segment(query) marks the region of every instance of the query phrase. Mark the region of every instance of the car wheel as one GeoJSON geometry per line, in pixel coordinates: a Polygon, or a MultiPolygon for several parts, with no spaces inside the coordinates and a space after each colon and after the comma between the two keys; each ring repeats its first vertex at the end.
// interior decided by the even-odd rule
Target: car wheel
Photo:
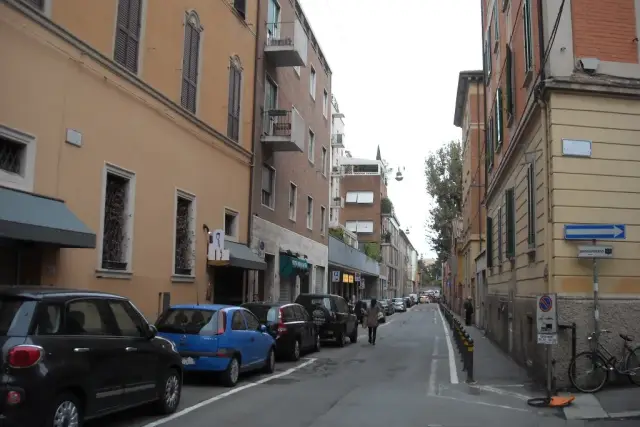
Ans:
{"type": "Polygon", "coordinates": [[[238,357],[234,356],[230,361],[228,365],[226,370],[223,372],[223,376],[222,380],[225,386],[229,387],[233,387],[237,384],[239,377],[240,370],[240,366],[238,357]]]}
{"type": "Polygon", "coordinates": [[[351,343],[353,344],[357,342],[358,337],[358,333],[357,324],[349,338],[351,343]]]}
{"type": "Polygon", "coordinates": [[[346,343],[346,338],[345,333],[344,331],[340,331],[337,336],[336,339],[336,341],[339,347],[344,347],[346,343]]]}
{"type": "Polygon", "coordinates": [[[174,413],[177,409],[180,402],[182,385],[179,373],[174,369],[170,369],[164,377],[164,381],[161,386],[161,394],[159,400],[156,401],[156,410],[159,414],[164,415],[174,413]]]}
{"type": "Polygon", "coordinates": [[[316,352],[320,351],[321,346],[321,342],[320,335],[318,334],[316,334],[314,347],[314,351],[316,352]]]}
{"type": "Polygon", "coordinates": [[[301,349],[300,340],[296,339],[292,345],[290,358],[294,361],[298,361],[300,358],[301,353],[301,349]]]}
{"type": "Polygon", "coordinates": [[[45,426],[48,427],[80,427],[84,424],[81,406],[78,398],[74,395],[70,393],[64,393],[57,398],[47,418],[45,426]]]}
{"type": "Polygon", "coordinates": [[[273,348],[270,348],[265,365],[264,369],[263,370],[264,372],[270,374],[274,372],[275,372],[275,352],[273,348]]]}

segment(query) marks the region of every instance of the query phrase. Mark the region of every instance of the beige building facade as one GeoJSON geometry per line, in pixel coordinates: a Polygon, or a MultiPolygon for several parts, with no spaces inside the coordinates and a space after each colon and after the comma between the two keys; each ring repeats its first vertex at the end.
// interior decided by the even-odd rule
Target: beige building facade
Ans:
{"type": "MultiPolygon", "coordinates": [[[[42,0],[26,1],[9,0],[0,4],[0,148],[0,281],[4,284],[49,285],[107,291],[127,296],[149,317],[155,317],[164,305],[216,299],[215,275],[207,266],[207,230],[225,229],[232,259],[226,274],[238,263],[251,268],[264,268],[242,248],[247,241],[250,179],[256,11],[256,2],[212,2],[201,0],[163,2],[106,0],[98,2],[42,0]]],[[[244,288],[241,279],[232,285],[241,294],[244,288]]]]}
{"type": "MultiPolygon", "coordinates": [[[[556,39],[551,38],[551,31],[559,11],[560,1],[542,1],[544,13],[538,13],[536,2],[504,2],[507,7],[493,7],[491,0],[484,9],[486,102],[487,212],[487,257],[488,293],[486,297],[488,334],[539,379],[544,380],[546,362],[543,346],[537,344],[536,296],[546,293],[556,293],[559,324],[577,324],[577,351],[589,349],[585,337],[596,328],[594,318],[599,318],[600,327],[616,333],[602,336],[602,340],[617,352],[622,343],[617,333],[639,334],[640,304],[640,223],[640,151],[638,122],[640,85],[637,45],[631,50],[614,40],[630,40],[640,35],[640,26],[635,11],[640,10],[633,0],[618,2],[620,7],[608,8],[600,2],[591,1],[581,2],[582,9],[573,8],[568,0],[560,17],[556,39]],[[624,239],[600,240],[596,243],[613,246],[613,258],[599,261],[598,286],[594,285],[592,259],[578,259],[578,245],[592,244],[590,240],[570,241],[565,238],[566,224],[620,224],[626,227],[624,239]],[[495,43],[501,51],[499,56],[493,50],[493,40],[513,33],[510,43],[495,43]],[[552,39],[553,46],[546,61],[540,59],[552,39]],[[594,289],[599,289],[599,307],[594,304],[594,289]],[[537,31],[542,21],[544,32],[537,31]]],[[[558,386],[567,383],[567,366],[571,358],[571,331],[561,328],[558,344],[552,347],[558,386]]]]}

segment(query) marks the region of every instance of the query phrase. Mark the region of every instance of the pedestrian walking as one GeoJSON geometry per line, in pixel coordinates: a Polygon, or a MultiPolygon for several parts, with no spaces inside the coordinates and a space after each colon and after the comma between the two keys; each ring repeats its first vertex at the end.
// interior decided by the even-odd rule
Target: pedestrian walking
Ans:
{"type": "Polygon", "coordinates": [[[466,300],[464,304],[465,316],[465,322],[467,326],[471,325],[471,321],[474,310],[473,303],[471,298],[469,295],[466,300]]]}
{"type": "Polygon", "coordinates": [[[379,319],[380,308],[375,298],[371,298],[371,305],[368,309],[366,314],[368,330],[369,342],[370,344],[375,345],[377,330],[379,319]]]}

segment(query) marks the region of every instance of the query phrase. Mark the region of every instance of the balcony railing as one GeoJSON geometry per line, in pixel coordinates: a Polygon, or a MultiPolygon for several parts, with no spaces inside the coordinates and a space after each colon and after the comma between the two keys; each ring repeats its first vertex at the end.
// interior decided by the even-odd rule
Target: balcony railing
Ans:
{"type": "Polygon", "coordinates": [[[345,135],[341,133],[335,133],[337,134],[332,134],[331,139],[331,143],[332,147],[343,148],[345,147],[344,142],[345,135]]]}
{"type": "Polygon", "coordinates": [[[267,38],[265,48],[265,54],[274,66],[279,67],[284,67],[307,66],[308,46],[308,37],[302,25],[297,18],[292,22],[267,23],[267,38]]]}
{"type": "Polygon", "coordinates": [[[269,109],[263,113],[263,133],[261,139],[262,142],[270,146],[273,151],[292,151],[303,152],[304,148],[305,128],[304,121],[302,117],[294,107],[290,110],[276,109],[269,109]]]}

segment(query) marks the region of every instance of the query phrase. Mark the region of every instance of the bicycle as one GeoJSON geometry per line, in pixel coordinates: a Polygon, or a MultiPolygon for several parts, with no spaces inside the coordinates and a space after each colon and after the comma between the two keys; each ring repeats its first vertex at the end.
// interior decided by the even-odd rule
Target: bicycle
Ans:
{"type": "MultiPolygon", "coordinates": [[[[614,371],[619,375],[626,375],[633,384],[640,386],[640,347],[633,348],[629,343],[633,341],[633,337],[620,333],[619,335],[623,342],[623,348],[620,360],[599,341],[594,349],[577,354],[572,360],[569,366],[569,377],[572,384],[578,391],[585,393],[594,393],[602,389],[609,379],[610,372],[614,371]],[[592,367],[588,373],[601,374],[601,379],[595,382],[595,387],[590,388],[578,385],[577,374],[577,364],[583,359],[587,359],[587,365],[592,367]]],[[[594,344],[595,332],[590,334],[587,338],[593,348],[594,344]]],[[[610,333],[609,330],[604,329],[600,333],[610,333]]]]}

